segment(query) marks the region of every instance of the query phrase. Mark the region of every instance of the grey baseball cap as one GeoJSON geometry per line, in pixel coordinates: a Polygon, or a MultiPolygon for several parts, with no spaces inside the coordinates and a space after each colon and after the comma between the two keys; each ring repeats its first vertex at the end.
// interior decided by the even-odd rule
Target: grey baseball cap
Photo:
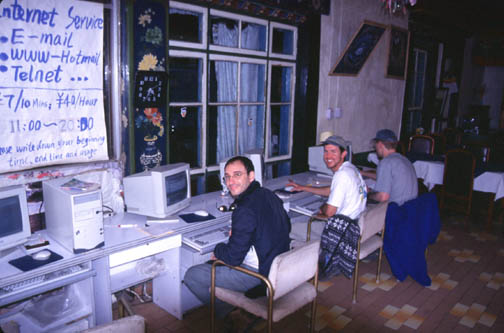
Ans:
{"type": "Polygon", "coordinates": [[[345,151],[347,148],[348,142],[345,140],[340,136],[333,135],[329,137],[322,142],[321,145],[325,145],[324,146],[328,144],[339,146],[339,147],[344,149],[345,151]]]}
{"type": "Polygon", "coordinates": [[[396,134],[391,130],[389,129],[381,129],[376,133],[376,137],[371,141],[394,142],[398,142],[396,134]]]}

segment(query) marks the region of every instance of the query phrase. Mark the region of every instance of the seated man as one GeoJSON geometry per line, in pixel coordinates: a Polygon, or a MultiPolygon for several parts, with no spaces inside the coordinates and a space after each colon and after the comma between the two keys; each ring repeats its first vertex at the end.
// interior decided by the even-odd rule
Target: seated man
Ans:
{"type": "MultiPolygon", "coordinates": [[[[273,259],[278,255],[289,250],[290,239],[289,234],[291,226],[289,218],[280,199],[268,189],[262,188],[255,178],[253,163],[246,157],[236,156],[227,161],[225,168],[225,179],[226,185],[234,199],[235,208],[232,214],[232,226],[229,240],[227,244],[221,243],[215,247],[212,259],[219,259],[230,265],[236,266],[241,265],[258,272],[267,278],[273,259]],[[258,264],[258,269],[253,267],[258,264]]],[[[216,285],[242,292],[249,291],[249,295],[259,290],[259,294],[266,295],[265,288],[258,279],[224,266],[217,266],[216,271],[216,285]]],[[[193,293],[205,304],[210,304],[211,264],[206,263],[191,267],[185,274],[184,282],[193,293]]],[[[216,314],[223,319],[233,308],[228,304],[216,299],[216,314]]]]}
{"type": "MultiPolygon", "coordinates": [[[[356,220],[366,207],[367,193],[367,187],[359,171],[354,165],[349,162],[344,160],[347,153],[346,149],[347,143],[342,137],[333,135],[327,138],[322,144],[324,147],[324,163],[334,172],[332,180],[331,186],[321,187],[314,187],[307,185],[301,185],[291,181],[286,185],[293,186],[293,191],[304,191],[323,196],[329,197],[326,203],[321,207],[319,216],[323,218],[331,217],[336,214],[341,214],[356,220]]],[[[302,223],[293,223],[293,230],[296,229],[292,237],[297,238],[304,233],[305,236],[300,238],[305,240],[306,234],[306,224],[302,223]]],[[[320,236],[323,225],[319,223],[313,226],[312,232],[316,235],[320,236]]]]}
{"type": "Polygon", "coordinates": [[[369,194],[369,198],[380,202],[388,200],[391,202],[395,202],[400,205],[409,200],[416,198],[418,194],[418,182],[415,170],[410,161],[404,156],[396,152],[397,142],[397,137],[394,132],[388,129],[383,129],[378,131],[375,138],[373,139],[377,155],[381,159],[378,165],[376,173],[362,171],[363,175],[376,179],[376,183],[374,187],[373,192],[369,194]]]}

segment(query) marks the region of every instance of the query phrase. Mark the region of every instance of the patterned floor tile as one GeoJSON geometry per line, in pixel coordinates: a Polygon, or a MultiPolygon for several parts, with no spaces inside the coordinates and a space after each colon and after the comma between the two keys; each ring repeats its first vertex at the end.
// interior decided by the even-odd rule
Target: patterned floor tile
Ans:
{"type": "Polygon", "coordinates": [[[441,231],[438,236],[437,241],[449,241],[453,239],[454,237],[447,232],[445,231],[441,231]]]}
{"type": "Polygon", "coordinates": [[[475,240],[484,242],[487,241],[493,241],[497,240],[497,236],[483,232],[479,233],[475,232],[468,234],[476,239],[475,240]]]}
{"type": "MultiPolygon", "coordinates": [[[[317,311],[315,329],[317,331],[321,330],[327,327],[329,327],[335,330],[340,330],[344,328],[352,319],[342,314],[348,310],[335,304],[332,308],[328,308],[322,305],[317,305],[317,311]]],[[[305,314],[307,317],[311,317],[311,312],[307,311],[305,314]]]]}
{"type": "Polygon", "coordinates": [[[365,284],[361,288],[367,291],[371,292],[377,288],[386,291],[390,291],[393,287],[397,285],[397,281],[390,275],[385,273],[380,274],[380,282],[376,284],[376,274],[366,273],[359,277],[359,281],[365,284]]]}
{"type": "Polygon", "coordinates": [[[333,282],[329,281],[319,281],[317,290],[320,292],[324,292],[327,289],[333,285],[333,282]]]}
{"type": "Polygon", "coordinates": [[[451,290],[456,286],[457,286],[458,282],[449,279],[450,275],[445,273],[439,273],[438,275],[434,276],[430,276],[432,281],[430,286],[426,287],[429,289],[434,290],[438,290],[440,287],[446,289],[451,290]]]}
{"type": "Polygon", "coordinates": [[[464,263],[468,261],[475,263],[479,262],[481,256],[473,255],[474,251],[473,250],[465,249],[461,251],[456,249],[453,249],[449,251],[448,255],[454,257],[454,260],[458,262],[464,263]]]}
{"type": "Polygon", "coordinates": [[[403,325],[411,328],[416,330],[424,322],[424,318],[414,314],[418,309],[410,305],[406,304],[400,309],[391,305],[387,305],[379,314],[381,316],[389,320],[387,320],[384,325],[389,328],[395,330],[400,329],[403,325]]]}
{"type": "Polygon", "coordinates": [[[492,327],[494,323],[497,318],[495,315],[485,312],[486,306],[476,303],[474,303],[470,306],[465,305],[458,302],[452,309],[449,313],[457,317],[460,317],[459,324],[472,328],[478,323],[484,325],[488,327],[492,327]]]}
{"type": "Polygon", "coordinates": [[[502,287],[504,287],[504,273],[497,272],[494,274],[484,272],[480,274],[479,279],[480,280],[487,283],[486,286],[489,288],[493,289],[498,290],[502,287]]]}

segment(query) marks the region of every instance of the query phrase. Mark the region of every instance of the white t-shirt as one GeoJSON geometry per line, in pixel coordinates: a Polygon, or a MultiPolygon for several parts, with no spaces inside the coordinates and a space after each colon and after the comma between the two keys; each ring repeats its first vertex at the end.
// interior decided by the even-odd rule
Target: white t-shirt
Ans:
{"type": "Polygon", "coordinates": [[[340,167],[333,175],[331,186],[331,192],[327,202],[331,206],[337,207],[337,214],[341,214],[349,217],[352,219],[356,219],[366,209],[367,193],[366,185],[358,169],[352,164],[346,161],[340,167]]]}

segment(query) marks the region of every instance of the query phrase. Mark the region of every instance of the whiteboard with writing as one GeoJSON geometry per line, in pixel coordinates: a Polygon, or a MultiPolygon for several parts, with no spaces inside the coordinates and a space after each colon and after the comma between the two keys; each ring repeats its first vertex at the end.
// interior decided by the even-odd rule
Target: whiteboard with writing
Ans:
{"type": "Polygon", "coordinates": [[[103,5],[84,1],[32,0],[2,0],[0,6],[0,173],[34,168],[47,165],[108,159],[106,130],[103,101],[103,5]]]}

